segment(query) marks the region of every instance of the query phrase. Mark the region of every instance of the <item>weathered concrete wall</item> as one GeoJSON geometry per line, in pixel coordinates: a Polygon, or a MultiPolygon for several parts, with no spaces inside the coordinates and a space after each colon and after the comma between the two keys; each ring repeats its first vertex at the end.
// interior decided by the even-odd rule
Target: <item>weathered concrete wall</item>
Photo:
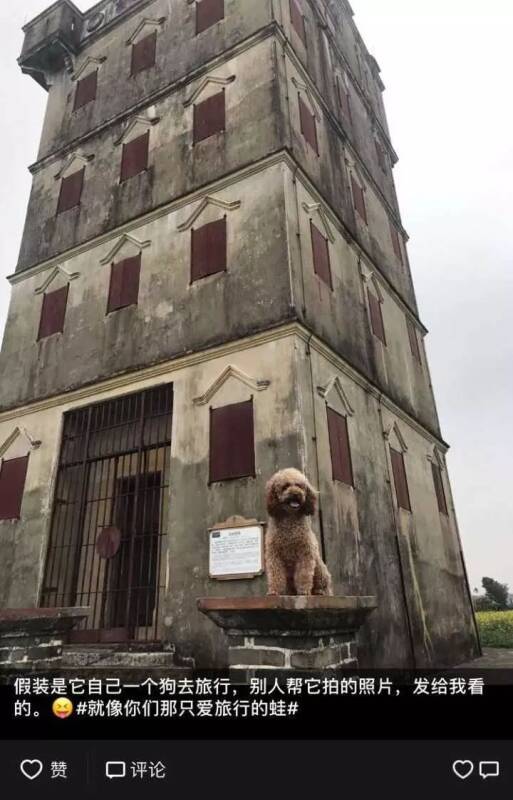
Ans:
{"type": "MultiPolygon", "coordinates": [[[[380,387],[403,408],[439,436],[440,430],[423,343],[423,327],[385,278],[359,250],[352,241],[348,241],[337,218],[299,178],[293,181],[291,172],[285,174],[286,184],[287,216],[292,263],[294,268],[295,308],[300,319],[348,362],[380,387]],[[314,273],[310,222],[328,239],[333,289],[314,273]],[[387,342],[386,346],[372,334],[368,307],[367,290],[371,276],[377,281],[382,299],[382,312],[387,342]],[[423,364],[419,364],[413,359],[406,325],[407,318],[415,326],[423,364]]],[[[372,292],[376,293],[376,287],[371,283],[372,292]]]]}
{"type": "MultiPolygon", "coordinates": [[[[193,145],[193,104],[189,101],[203,85],[201,79],[190,81],[137,115],[140,119],[129,133],[126,142],[150,130],[149,169],[120,184],[122,145],[120,139],[134,120],[134,116],[104,129],[71,154],[47,161],[35,172],[18,267],[25,268],[78,245],[230,173],[279,149],[279,112],[276,108],[274,46],[269,39],[210,70],[209,77],[226,80],[226,131],[193,145]],[[84,160],[67,161],[71,155],[93,159],[85,164],[84,185],[80,205],[56,216],[61,181],[59,172],[69,175],[84,167],[84,160]],[[261,125],[261,119],[271,120],[271,124],[261,125]]],[[[223,87],[210,84],[203,88],[198,100],[206,99],[214,91],[219,92],[223,87]]]]}
{"type": "Polygon", "coordinates": [[[127,241],[107,263],[100,263],[124,238],[109,238],[60,263],[67,273],[58,272],[48,287],[48,292],[68,283],[70,274],[76,276],[70,283],[64,333],[37,341],[43,295],[35,293],[55,271],[53,266],[14,285],[0,362],[0,373],[9,380],[2,381],[1,404],[4,408],[53,394],[115,374],[240,337],[277,324],[291,316],[291,297],[285,219],[283,168],[278,164],[258,174],[231,180],[223,188],[207,190],[219,203],[241,205],[230,210],[210,203],[186,230],[177,229],[201,207],[205,194],[198,194],[151,220],[143,221],[130,231],[133,242],[127,241]],[[191,283],[191,229],[225,216],[227,220],[228,271],[191,283]],[[139,304],[106,315],[111,263],[138,253],[142,254],[139,304]]]}
{"type": "Polygon", "coordinates": [[[120,19],[115,26],[83,42],[82,52],[75,57],[72,72],[63,71],[53,76],[38,158],[43,158],[139,104],[152,95],[171,85],[181,82],[190,83],[191,77],[200,78],[205,72],[205,65],[254,34],[271,21],[269,3],[250,0],[225,0],[225,20],[196,36],[196,4],[174,0],[155,0],[138,12],[120,19]],[[149,24],[140,33],[137,40],[157,30],[156,62],[154,67],[131,77],[131,46],[128,42],[144,20],[164,21],[156,28],[149,24]],[[89,58],[106,61],[93,66],[99,68],[97,101],[73,112],[76,83],[73,77],[89,58]]]}
{"type": "Polygon", "coordinates": [[[271,166],[252,176],[234,175],[220,191],[213,187],[140,222],[128,231],[133,240],[126,242],[106,264],[101,262],[123,239],[123,234],[105,237],[64,260],[53,261],[40,273],[24,276],[14,287],[0,363],[0,370],[10,378],[2,389],[1,408],[17,405],[191,351],[238,338],[296,316],[358,370],[436,434],[440,432],[422,340],[423,328],[395,291],[347,236],[337,216],[320,200],[286,164],[271,166]],[[212,221],[228,214],[228,271],[190,284],[190,228],[212,221]],[[141,285],[138,305],[106,315],[111,260],[116,261],[142,251],[141,285]],[[53,276],[48,292],[70,283],[64,333],[37,342],[42,295],[35,293],[53,276]],[[310,219],[329,241],[333,291],[314,273],[310,219]],[[371,275],[378,283],[383,301],[382,310],[387,340],[386,347],[372,334],[367,305],[367,287],[371,275]],[[206,195],[226,204],[240,203],[240,208],[228,210],[210,204],[185,232],[177,229],[194,214],[206,195]],[[412,357],[406,325],[407,317],[416,328],[423,361],[419,366],[412,357]],[[55,273],[56,264],[65,271],[55,273]]]}
{"type": "MultiPolygon", "coordinates": [[[[477,652],[471,604],[466,586],[453,507],[447,519],[439,513],[429,459],[437,451],[443,457],[440,444],[417,426],[381,404],[378,393],[353,380],[347,369],[313,343],[310,357],[306,345],[300,346],[301,384],[303,398],[313,397],[313,407],[305,410],[307,440],[311,442],[308,459],[309,473],[318,476],[326,558],[334,574],[335,594],[376,594],[378,608],[363,631],[362,665],[385,666],[413,663],[412,649],[417,666],[456,663],[459,656],[473,657],[477,652]],[[332,479],[326,405],[347,417],[354,475],[354,489],[332,479]],[[398,426],[407,445],[406,468],[413,513],[398,509],[389,458],[389,444],[396,448],[394,425],[398,426]],[[412,638],[409,633],[406,608],[412,621],[412,638]]],[[[444,471],[445,492],[450,497],[447,475],[444,471]]]]}
{"type": "Polygon", "coordinates": [[[405,666],[413,661],[405,608],[407,602],[413,626],[415,658],[418,664],[453,662],[471,657],[474,645],[470,604],[466,596],[453,509],[447,522],[440,520],[427,457],[439,443],[392,406],[380,406],[379,393],[352,373],[335,354],[305,330],[279,329],[238,345],[189,356],[148,373],[138,373],[27,408],[21,417],[14,412],[0,415],[0,443],[20,425],[41,445],[32,450],[22,436],[5,457],[14,457],[22,446],[31,454],[20,522],[0,522],[0,581],[3,606],[26,607],[37,604],[45,560],[63,414],[68,409],[171,381],[175,388],[167,541],[166,601],[163,614],[164,638],[176,645],[179,656],[202,665],[226,664],[226,646],[221,635],[196,611],[196,597],[258,595],[265,591],[265,580],[216,582],[208,577],[207,529],[235,514],[266,520],[264,483],[275,470],[292,465],[304,469],[320,490],[320,512],[313,521],[339,595],[377,595],[379,608],[363,635],[362,664],[378,666],[405,666]],[[209,408],[250,399],[254,402],[256,477],[209,485],[209,408]],[[356,489],[333,482],[326,419],[326,403],[348,416],[356,489]],[[384,435],[396,421],[408,446],[407,467],[413,511],[404,521],[396,512],[384,435]],[[232,376],[203,404],[195,403],[231,364],[246,375],[253,386],[232,376]],[[256,381],[270,381],[269,387],[255,390],[256,381]],[[401,584],[398,544],[406,583],[401,584]],[[335,376],[340,380],[342,395],[337,384],[326,391],[335,376]]]}

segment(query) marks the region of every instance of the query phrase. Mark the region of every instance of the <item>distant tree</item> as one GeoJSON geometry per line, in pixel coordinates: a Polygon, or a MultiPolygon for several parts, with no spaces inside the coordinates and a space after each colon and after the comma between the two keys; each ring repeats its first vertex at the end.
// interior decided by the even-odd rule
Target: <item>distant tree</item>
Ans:
{"type": "Polygon", "coordinates": [[[485,600],[492,606],[494,610],[506,610],[510,608],[509,593],[509,587],[507,584],[503,584],[489,577],[483,577],[482,581],[482,585],[485,591],[485,600]]]}
{"type": "Polygon", "coordinates": [[[474,594],[472,598],[474,608],[476,612],[487,611],[496,611],[497,607],[486,595],[482,595],[474,594]]]}

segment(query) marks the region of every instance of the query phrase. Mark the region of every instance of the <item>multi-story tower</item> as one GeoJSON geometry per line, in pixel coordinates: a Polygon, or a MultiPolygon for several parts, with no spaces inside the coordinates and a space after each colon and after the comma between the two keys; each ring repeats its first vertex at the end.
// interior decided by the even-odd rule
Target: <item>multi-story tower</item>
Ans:
{"type": "Polygon", "coordinates": [[[234,514],[265,519],[264,481],[278,468],[293,465],[303,469],[320,490],[320,506],[314,524],[338,594],[376,594],[379,606],[363,634],[362,663],[377,666],[454,663],[471,657],[477,649],[473,615],[424,344],[425,329],[418,314],[392,172],[396,159],[385,117],[379,66],[366,50],[346,0],[105,0],[83,14],[69,0],[59,0],[26,26],[20,66],[48,91],[48,103],[18,265],[11,279],[12,296],[0,364],[0,605],[11,607],[87,605],[92,609],[81,642],[173,642],[179,655],[204,665],[224,663],[223,641],[196,609],[197,596],[262,593],[263,579],[220,584],[209,579],[207,529],[234,514]]]}

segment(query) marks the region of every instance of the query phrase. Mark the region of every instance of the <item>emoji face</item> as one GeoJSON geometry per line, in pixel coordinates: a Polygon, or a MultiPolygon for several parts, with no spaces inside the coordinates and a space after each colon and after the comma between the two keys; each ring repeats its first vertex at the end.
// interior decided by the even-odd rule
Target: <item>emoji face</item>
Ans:
{"type": "Polygon", "coordinates": [[[56,699],[53,704],[52,708],[54,715],[60,719],[65,719],[69,717],[73,712],[73,705],[71,701],[67,698],[62,697],[56,699]]]}

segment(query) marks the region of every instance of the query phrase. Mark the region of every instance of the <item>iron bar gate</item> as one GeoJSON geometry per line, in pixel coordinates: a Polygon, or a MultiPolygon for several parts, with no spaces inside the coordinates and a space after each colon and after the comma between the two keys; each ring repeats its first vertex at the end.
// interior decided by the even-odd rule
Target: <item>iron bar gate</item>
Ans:
{"type": "Polygon", "coordinates": [[[72,640],[84,642],[154,642],[159,640],[160,612],[165,581],[165,560],[163,556],[167,530],[170,457],[173,401],[173,385],[169,384],[68,412],[65,416],[54,502],[51,530],[41,601],[42,607],[89,606],[91,614],[82,629],[75,632],[72,640]]]}

